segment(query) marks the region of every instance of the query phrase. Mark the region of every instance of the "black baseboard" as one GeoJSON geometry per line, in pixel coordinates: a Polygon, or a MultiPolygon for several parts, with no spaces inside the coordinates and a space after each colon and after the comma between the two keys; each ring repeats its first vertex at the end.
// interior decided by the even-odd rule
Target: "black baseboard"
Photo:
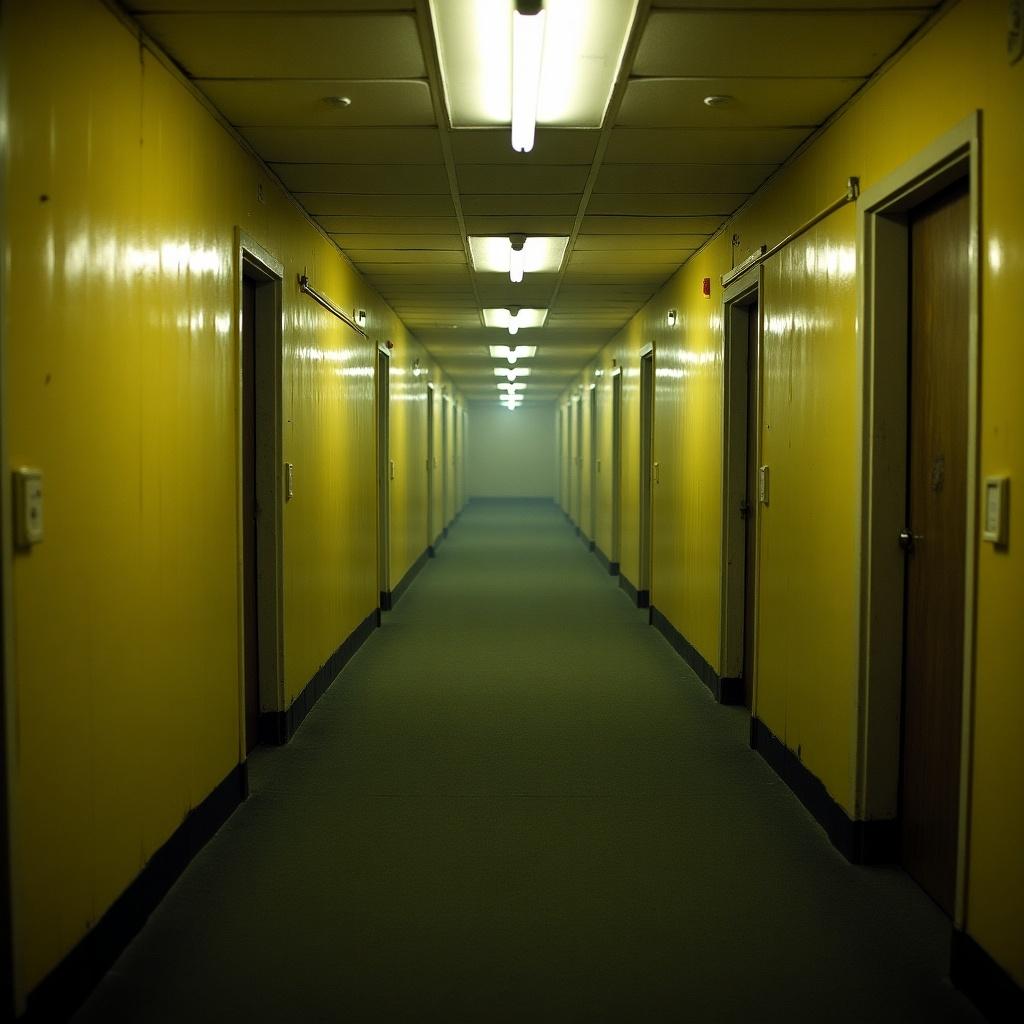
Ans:
{"type": "Polygon", "coordinates": [[[381,593],[381,611],[391,611],[417,575],[427,563],[432,554],[429,547],[418,557],[399,583],[393,590],[381,593]]]}
{"type": "Polygon", "coordinates": [[[347,663],[380,624],[380,609],[374,609],[317,671],[287,711],[262,712],[260,718],[260,739],[263,744],[282,745],[288,743],[316,702],[330,686],[347,663]]]}
{"type": "Polygon", "coordinates": [[[619,574],[619,563],[611,561],[603,551],[599,547],[595,545],[592,550],[599,561],[605,568],[609,574],[614,576],[619,574]]]}
{"type": "Polygon", "coordinates": [[[853,820],[831,796],[821,781],[758,718],[752,716],[750,727],[750,746],[759,753],[794,793],[823,828],[832,843],[846,859],[855,864],[871,864],[894,863],[898,860],[899,842],[898,823],[894,820],[853,820]]]}
{"type": "Polygon", "coordinates": [[[247,765],[242,763],[235,766],[204,800],[189,812],[175,831],[153,855],[139,874],[80,941],[28,996],[23,1022],[32,1024],[65,1020],[81,1005],[144,925],[151,914],[192,860],[248,795],[247,765]]]}
{"type": "Polygon", "coordinates": [[[651,606],[650,622],[667,640],[711,692],[718,703],[729,705],[742,705],[744,701],[744,691],[742,679],[727,677],[720,677],[702,655],[670,621],[655,607],[651,606]]]}
{"type": "Polygon", "coordinates": [[[1024,989],[967,933],[955,928],[952,937],[950,975],[952,983],[967,995],[993,1024],[1014,1024],[1024,1019],[1024,989]]]}
{"type": "Polygon", "coordinates": [[[645,608],[649,607],[650,600],[649,589],[639,590],[619,571],[619,587],[623,589],[638,608],[645,608]]]}

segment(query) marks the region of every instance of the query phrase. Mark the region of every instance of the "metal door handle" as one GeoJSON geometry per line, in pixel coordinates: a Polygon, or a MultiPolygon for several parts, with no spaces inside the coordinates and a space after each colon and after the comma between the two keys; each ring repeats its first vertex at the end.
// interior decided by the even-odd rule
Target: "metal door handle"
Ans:
{"type": "Polygon", "coordinates": [[[912,533],[910,529],[904,527],[899,534],[898,541],[901,548],[907,553],[911,553],[915,550],[916,544],[924,539],[923,535],[919,535],[912,533]]]}

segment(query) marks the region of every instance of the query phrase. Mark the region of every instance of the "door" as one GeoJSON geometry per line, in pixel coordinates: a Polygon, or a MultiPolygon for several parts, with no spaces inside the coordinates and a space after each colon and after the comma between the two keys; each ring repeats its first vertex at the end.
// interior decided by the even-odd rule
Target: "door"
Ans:
{"type": "Polygon", "coordinates": [[[242,328],[241,351],[242,377],[242,467],[243,653],[245,748],[247,755],[258,744],[260,705],[259,671],[257,513],[256,470],[256,281],[244,275],[242,293],[242,328]]]}
{"type": "Polygon", "coordinates": [[[640,498],[639,521],[639,577],[637,585],[640,606],[646,606],[649,602],[651,582],[652,535],[652,461],[653,439],[653,350],[642,356],[640,384],[640,498]]]}
{"type": "Polygon", "coordinates": [[[434,399],[433,388],[428,385],[426,391],[426,426],[427,448],[426,464],[427,484],[426,512],[427,532],[426,544],[429,552],[433,554],[433,546],[436,536],[434,530],[433,518],[434,510],[434,399]]]}
{"type": "Polygon", "coordinates": [[[907,527],[900,539],[906,553],[904,668],[900,809],[902,861],[906,869],[950,916],[955,899],[959,806],[961,722],[963,679],[966,552],[967,395],[969,311],[969,190],[965,181],[950,188],[913,212],[910,219],[910,290],[908,390],[907,527]]]}
{"type": "Polygon", "coordinates": [[[744,519],[743,628],[742,680],[744,704],[749,710],[752,706],[755,666],[756,587],[755,581],[756,561],[756,543],[759,505],[757,443],[758,437],[757,386],[757,368],[759,320],[757,299],[744,309],[747,316],[746,334],[745,369],[746,384],[745,413],[744,477],[746,482],[743,510],[744,519]]]}
{"type": "Polygon", "coordinates": [[[597,533],[597,472],[599,449],[597,438],[597,393],[596,388],[591,388],[589,392],[589,464],[588,468],[589,478],[590,505],[589,510],[589,537],[592,543],[596,545],[597,533]]]}
{"type": "Polygon", "coordinates": [[[621,559],[621,517],[620,513],[621,491],[621,404],[622,400],[621,373],[616,373],[612,379],[612,419],[611,470],[612,474],[611,493],[611,543],[610,560],[617,569],[621,559]]]}
{"type": "Polygon", "coordinates": [[[449,417],[448,410],[449,404],[447,396],[442,396],[441,411],[441,514],[442,520],[439,526],[443,534],[447,537],[448,507],[449,477],[448,467],[449,461],[449,417]]]}
{"type": "Polygon", "coordinates": [[[583,441],[582,437],[583,429],[583,399],[580,395],[574,406],[575,434],[573,469],[575,488],[575,502],[574,517],[577,528],[582,532],[584,524],[582,520],[583,506],[582,486],[583,482],[583,441]]]}
{"type": "Polygon", "coordinates": [[[390,359],[382,350],[378,350],[376,373],[377,436],[378,518],[378,570],[380,607],[385,610],[390,608],[389,532],[390,528],[390,488],[391,466],[389,447],[389,381],[390,359]]]}

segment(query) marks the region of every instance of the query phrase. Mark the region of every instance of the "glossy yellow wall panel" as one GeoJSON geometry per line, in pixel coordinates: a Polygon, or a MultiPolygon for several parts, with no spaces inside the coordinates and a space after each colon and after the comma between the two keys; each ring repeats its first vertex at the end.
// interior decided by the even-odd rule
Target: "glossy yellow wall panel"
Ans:
{"type": "MultiPolygon", "coordinates": [[[[8,192],[8,427],[11,460],[43,469],[46,485],[47,539],[13,565],[15,745],[12,790],[19,991],[28,992],[94,923],[186,815],[239,760],[238,567],[238,376],[235,228],[244,230],[283,263],[283,453],[295,466],[296,497],[283,510],[286,704],[376,604],[373,361],[377,340],[393,335],[414,346],[390,310],[184,86],[99,2],[70,0],[41,6],[9,5],[4,11],[12,92],[8,192]],[[297,290],[300,270],[342,307],[368,309],[370,338],[363,339],[297,290]]],[[[412,485],[397,521],[399,534],[426,533],[425,512],[412,485]]],[[[397,416],[396,445],[415,454],[423,439],[415,418],[397,416]]]]}
{"type": "MultiPolygon", "coordinates": [[[[761,243],[772,245],[844,192],[847,176],[858,175],[865,188],[901,166],[978,109],[982,115],[981,367],[979,475],[1005,474],[1018,481],[1024,472],[1024,410],[1017,395],[1024,370],[1016,297],[1024,274],[1024,204],[1018,178],[1024,160],[1024,62],[1010,67],[1005,56],[1005,4],[967,0],[954,6],[711,243],[681,270],[600,355],[600,366],[616,357],[623,366],[623,572],[635,578],[636,423],[634,354],[641,339],[656,342],[658,367],[683,374],[658,378],[654,458],[662,462],[662,483],[655,491],[654,602],[716,668],[720,629],[715,573],[721,545],[721,457],[722,399],[714,359],[722,344],[720,275],[761,243]],[[695,287],[704,275],[714,282],[711,312],[695,287]],[[677,332],[662,329],[669,308],[680,310],[677,332]],[[729,241],[739,235],[735,257],[729,241]]],[[[781,253],[765,267],[764,461],[771,465],[772,500],[762,519],[757,713],[803,760],[847,811],[853,808],[855,768],[859,502],[855,212],[847,207],[781,253]]],[[[1015,681],[1024,657],[1024,635],[1014,626],[1024,605],[1024,571],[1019,543],[1001,552],[981,543],[978,552],[974,724],[967,892],[967,929],[1020,983],[1024,977],[1024,865],[1024,763],[1019,755],[1019,722],[1024,720],[1024,693],[1015,681]]],[[[1023,502],[1012,509],[1011,536],[1024,530],[1023,502]]]]}

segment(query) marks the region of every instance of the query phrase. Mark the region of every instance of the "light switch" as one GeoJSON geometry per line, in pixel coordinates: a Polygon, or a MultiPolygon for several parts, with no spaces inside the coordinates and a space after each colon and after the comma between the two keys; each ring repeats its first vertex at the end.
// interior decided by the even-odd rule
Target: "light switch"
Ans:
{"type": "Polygon", "coordinates": [[[44,535],[42,474],[40,470],[29,468],[18,468],[13,475],[13,485],[15,505],[15,519],[14,528],[16,544],[22,548],[28,548],[42,541],[44,535]]]}
{"type": "Polygon", "coordinates": [[[984,517],[982,539],[998,546],[1005,546],[1008,542],[1008,477],[993,477],[985,478],[984,499],[984,517]]]}
{"type": "Polygon", "coordinates": [[[765,465],[759,468],[758,478],[759,488],[759,502],[765,506],[769,506],[769,467],[765,465]]]}

